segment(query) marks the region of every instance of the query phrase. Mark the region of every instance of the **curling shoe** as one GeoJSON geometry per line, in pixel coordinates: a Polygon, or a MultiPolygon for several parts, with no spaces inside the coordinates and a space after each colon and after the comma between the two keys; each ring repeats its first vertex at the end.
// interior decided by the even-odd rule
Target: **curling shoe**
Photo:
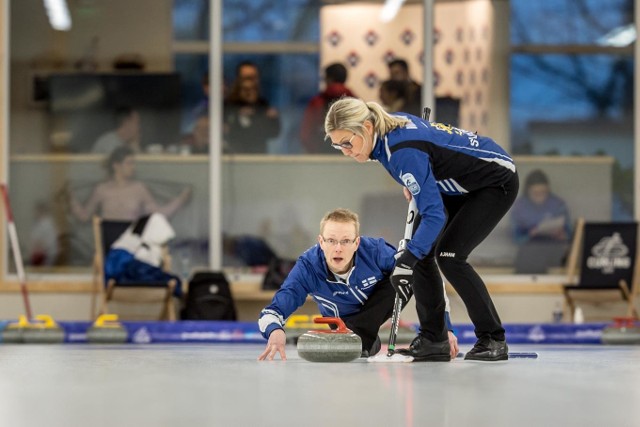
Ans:
{"type": "Polygon", "coordinates": [[[407,356],[412,356],[416,362],[427,361],[440,361],[447,362],[451,360],[450,351],[450,345],[448,339],[440,342],[434,342],[419,334],[412,342],[408,349],[398,349],[396,353],[407,356]]]}
{"type": "Polygon", "coordinates": [[[483,337],[478,339],[473,348],[465,354],[464,360],[487,361],[501,361],[508,360],[508,348],[506,340],[499,341],[489,337],[483,337]]]}
{"type": "Polygon", "coordinates": [[[378,336],[373,344],[369,350],[362,350],[361,356],[359,357],[363,358],[367,358],[371,356],[374,356],[380,351],[381,347],[381,341],[379,337],[380,336],[378,336]]]}

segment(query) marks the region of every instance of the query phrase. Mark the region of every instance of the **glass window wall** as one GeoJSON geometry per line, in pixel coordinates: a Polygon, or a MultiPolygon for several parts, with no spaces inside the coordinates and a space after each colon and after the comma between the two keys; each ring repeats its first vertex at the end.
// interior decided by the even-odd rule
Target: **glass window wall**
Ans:
{"type": "MultiPolygon", "coordinates": [[[[401,236],[406,206],[399,187],[378,164],[361,165],[324,149],[322,131],[304,140],[305,111],[311,99],[326,88],[324,69],[338,62],[347,70],[346,86],[358,97],[383,103],[390,111],[408,109],[380,92],[384,82],[391,79],[390,60],[406,59],[410,79],[416,86],[423,82],[425,54],[433,54],[436,120],[495,137],[516,155],[524,190],[527,176],[541,169],[554,193],[564,201],[568,211],[563,244],[553,262],[539,271],[547,273],[560,269],[574,220],[580,215],[595,220],[629,220],[632,216],[633,103],[631,99],[634,70],[632,51],[623,45],[626,25],[632,24],[630,0],[600,1],[512,2],[509,23],[496,18],[496,1],[438,1],[435,7],[433,50],[424,48],[423,4],[406,1],[395,19],[385,24],[380,19],[381,3],[302,1],[224,1],[222,11],[222,87],[208,88],[210,25],[208,0],[99,0],[69,3],[72,25],[69,31],[52,30],[41,0],[10,1],[10,51],[9,182],[23,254],[31,272],[90,271],[93,243],[89,217],[94,213],[131,219],[149,209],[166,211],[176,231],[174,268],[184,272],[207,264],[212,250],[222,250],[224,266],[261,271],[266,255],[294,258],[315,242],[321,215],[339,205],[361,213],[362,234],[382,236],[395,245],[401,236]],[[225,102],[218,132],[223,143],[221,194],[210,194],[208,91],[223,91],[225,102]],[[146,203],[109,203],[109,183],[116,183],[114,164],[106,166],[114,145],[129,145],[134,154],[126,183],[138,185],[132,200],[144,193],[146,203]],[[221,211],[223,248],[209,248],[211,205],[221,211]],[[510,43],[511,55],[502,54],[500,41],[510,43]],[[501,77],[500,69],[510,70],[508,86],[501,77]],[[511,36],[501,39],[503,25],[508,25],[511,36]],[[44,255],[39,238],[49,242],[44,255]],[[553,26],[565,22],[564,32],[553,26]]],[[[513,216],[508,216],[473,255],[471,261],[485,271],[507,273],[532,271],[520,258],[521,242],[513,216]]],[[[417,97],[418,106],[433,103],[417,97]]]]}
{"type": "Polygon", "coordinates": [[[516,273],[544,273],[564,263],[576,218],[581,217],[591,221],[632,221],[634,217],[633,207],[634,111],[633,103],[634,63],[632,44],[635,40],[633,28],[633,0],[601,1],[575,1],[533,2],[516,0],[511,2],[511,30],[512,54],[510,64],[510,82],[511,144],[515,154],[543,160],[539,165],[520,169],[522,179],[520,209],[529,206],[527,214],[512,209],[513,238],[517,246],[516,273]],[[553,163],[568,162],[575,167],[561,170],[553,169],[553,163]],[[536,201],[536,191],[548,194],[536,201]],[[576,174],[577,166],[590,173],[576,174]]]}
{"type": "Polygon", "coordinates": [[[208,131],[203,135],[182,129],[184,96],[189,80],[179,67],[175,67],[172,53],[174,2],[167,0],[65,2],[69,8],[70,28],[57,30],[49,20],[43,2],[39,0],[10,1],[9,8],[10,87],[9,144],[9,188],[24,260],[30,273],[90,273],[94,249],[91,216],[130,221],[156,210],[167,215],[177,235],[174,246],[196,248],[189,256],[197,263],[206,264],[206,238],[208,227],[208,157],[198,154],[201,147],[208,147],[208,131]]]}

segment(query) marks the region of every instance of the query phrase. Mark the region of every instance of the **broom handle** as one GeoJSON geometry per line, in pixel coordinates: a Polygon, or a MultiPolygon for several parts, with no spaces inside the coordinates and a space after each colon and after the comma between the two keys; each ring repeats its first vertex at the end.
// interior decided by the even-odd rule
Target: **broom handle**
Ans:
{"type": "MultiPolygon", "coordinates": [[[[392,315],[391,324],[387,356],[390,357],[394,354],[397,335],[399,324],[400,313],[402,309],[402,304],[399,296],[396,292],[394,303],[394,307],[392,315]]],[[[413,196],[409,204],[403,240],[399,244],[399,250],[406,250],[406,243],[412,238],[414,225],[417,213],[417,205],[413,196]]],[[[422,118],[425,120],[429,120],[431,111],[430,107],[424,107],[422,113],[422,118]]]]}
{"type": "Polygon", "coordinates": [[[17,275],[19,280],[25,308],[26,315],[28,319],[32,319],[32,315],[28,293],[26,285],[26,279],[24,270],[24,266],[19,245],[17,233],[9,200],[7,188],[5,184],[0,184],[7,220],[7,225],[10,242],[13,253],[16,266],[17,275]]]}
{"type": "MultiPolygon", "coordinates": [[[[396,298],[393,303],[393,313],[391,316],[391,331],[389,334],[389,344],[387,352],[388,357],[392,357],[396,347],[396,339],[398,335],[398,327],[400,324],[400,313],[402,310],[402,302],[397,292],[396,294],[396,298]]],[[[418,212],[418,208],[416,205],[416,200],[412,197],[409,203],[409,209],[407,213],[407,222],[404,228],[404,239],[401,240],[397,250],[402,250],[407,248],[407,243],[413,235],[413,226],[418,212]]],[[[429,120],[429,116],[431,116],[431,108],[425,106],[422,110],[422,118],[425,120],[429,120]]]]}
{"type": "MultiPolygon", "coordinates": [[[[402,303],[399,294],[396,292],[394,303],[394,307],[391,322],[391,328],[389,340],[387,356],[391,357],[395,350],[395,344],[399,327],[400,313],[402,309],[402,303]]],[[[399,250],[406,250],[406,244],[411,239],[417,213],[417,206],[414,198],[412,198],[409,204],[403,240],[400,241],[399,246],[399,250]]]]}

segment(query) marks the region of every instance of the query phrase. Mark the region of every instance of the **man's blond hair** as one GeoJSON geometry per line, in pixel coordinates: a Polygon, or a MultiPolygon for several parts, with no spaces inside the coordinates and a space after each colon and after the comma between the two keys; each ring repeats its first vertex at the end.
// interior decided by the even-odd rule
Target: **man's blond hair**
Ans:
{"type": "Polygon", "coordinates": [[[320,233],[323,233],[325,224],[329,221],[332,221],[340,223],[352,223],[355,225],[356,237],[360,236],[359,235],[359,231],[360,225],[359,218],[357,214],[347,209],[343,208],[338,208],[325,214],[320,223],[320,233]]]}

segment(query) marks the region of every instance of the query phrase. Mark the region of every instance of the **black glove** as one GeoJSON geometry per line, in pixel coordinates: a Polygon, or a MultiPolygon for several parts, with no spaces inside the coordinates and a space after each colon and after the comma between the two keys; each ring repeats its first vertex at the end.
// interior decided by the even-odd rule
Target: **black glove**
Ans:
{"type": "Polygon", "coordinates": [[[393,257],[396,259],[394,268],[390,277],[390,281],[396,292],[404,302],[407,302],[410,298],[412,294],[413,268],[418,261],[418,260],[409,250],[401,250],[393,257]]]}

